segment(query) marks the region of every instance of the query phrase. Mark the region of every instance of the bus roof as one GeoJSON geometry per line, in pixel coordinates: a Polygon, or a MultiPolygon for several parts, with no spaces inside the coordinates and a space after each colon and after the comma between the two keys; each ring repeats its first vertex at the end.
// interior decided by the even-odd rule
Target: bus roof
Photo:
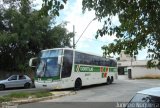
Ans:
{"type": "MultiPolygon", "coordinates": [[[[54,50],[56,50],[63,49],[76,51],[79,52],[91,55],[102,57],[102,55],[99,55],[92,53],[80,51],[72,48],[54,48],[50,49],[41,50],[43,51],[54,50]]],[[[115,60],[116,62],[116,60],[112,58],[107,58],[110,59],[115,60]]]]}
{"type": "Polygon", "coordinates": [[[43,51],[54,50],[63,49],[74,50],[71,48],[54,48],[50,49],[41,50],[43,51]]]}

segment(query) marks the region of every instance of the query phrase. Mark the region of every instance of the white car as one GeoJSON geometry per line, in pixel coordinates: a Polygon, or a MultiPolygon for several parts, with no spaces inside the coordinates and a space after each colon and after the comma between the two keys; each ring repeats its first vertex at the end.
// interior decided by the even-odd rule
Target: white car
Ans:
{"type": "Polygon", "coordinates": [[[155,87],[157,88],[152,88],[140,91],[136,93],[136,94],[130,101],[127,105],[126,108],[160,108],[160,87],[155,87]]]}
{"type": "Polygon", "coordinates": [[[0,90],[2,90],[6,88],[12,88],[19,87],[30,88],[32,84],[32,82],[30,78],[26,75],[13,75],[8,78],[4,80],[0,80],[0,90]]]}

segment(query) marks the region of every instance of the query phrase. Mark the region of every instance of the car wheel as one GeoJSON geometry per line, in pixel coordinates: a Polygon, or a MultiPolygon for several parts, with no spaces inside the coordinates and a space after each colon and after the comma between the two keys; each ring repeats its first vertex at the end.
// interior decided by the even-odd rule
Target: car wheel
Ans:
{"type": "Polygon", "coordinates": [[[77,78],[75,82],[74,89],[75,91],[80,90],[82,86],[82,82],[80,78],[78,78],[78,80],[77,78]]]}
{"type": "Polygon", "coordinates": [[[1,84],[0,86],[0,90],[4,90],[5,89],[5,85],[1,84]]]}
{"type": "Polygon", "coordinates": [[[25,83],[24,86],[24,88],[30,88],[31,86],[31,84],[29,83],[25,83]]]}

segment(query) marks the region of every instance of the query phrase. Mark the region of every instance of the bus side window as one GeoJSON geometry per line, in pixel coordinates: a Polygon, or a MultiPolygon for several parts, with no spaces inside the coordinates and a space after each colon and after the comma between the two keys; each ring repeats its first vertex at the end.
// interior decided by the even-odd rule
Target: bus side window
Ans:
{"type": "Polygon", "coordinates": [[[61,77],[63,78],[72,76],[71,75],[72,68],[73,60],[73,51],[69,50],[65,50],[64,52],[63,65],[61,77]]]}

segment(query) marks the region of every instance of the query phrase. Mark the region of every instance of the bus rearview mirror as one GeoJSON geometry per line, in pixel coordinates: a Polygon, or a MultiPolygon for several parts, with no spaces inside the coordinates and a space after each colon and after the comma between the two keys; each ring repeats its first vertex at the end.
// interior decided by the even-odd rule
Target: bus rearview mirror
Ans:
{"type": "Polygon", "coordinates": [[[33,58],[32,57],[29,61],[29,66],[32,67],[36,67],[37,63],[37,57],[33,58]]]}
{"type": "Polygon", "coordinates": [[[61,65],[62,63],[62,56],[58,56],[58,64],[61,65]]]}

